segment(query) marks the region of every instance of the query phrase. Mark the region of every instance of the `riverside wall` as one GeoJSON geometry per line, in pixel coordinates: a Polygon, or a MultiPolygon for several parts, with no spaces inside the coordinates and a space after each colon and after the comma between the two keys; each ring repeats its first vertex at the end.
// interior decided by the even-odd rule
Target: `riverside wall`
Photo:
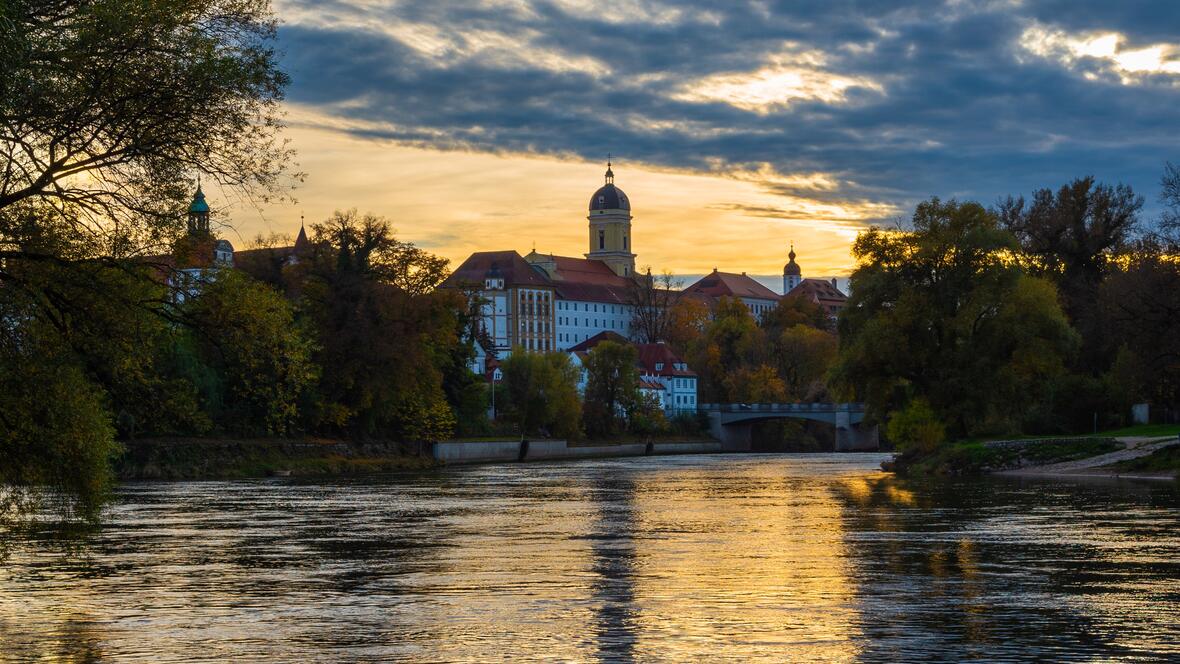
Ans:
{"type": "Polygon", "coordinates": [[[718,453],[722,451],[721,443],[716,441],[630,443],[611,445],[570,445],[566,440],[536,440],[526,442],[516,441],[440,442],[433,445],[432,453],[435,460],[448,464],[464,464],[585,458],[625,457],[653,455],[718,453]]]}

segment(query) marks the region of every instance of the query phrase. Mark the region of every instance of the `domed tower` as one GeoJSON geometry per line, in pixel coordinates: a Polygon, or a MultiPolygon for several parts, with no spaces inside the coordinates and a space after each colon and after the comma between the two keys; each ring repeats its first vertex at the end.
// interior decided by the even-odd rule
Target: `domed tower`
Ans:
{"type": "Polygon", "coordinates": [[[783,277],[783,291],[784,295],[790,292],[801,283],[802,279],[800,266],[795,262],[796,254],[793,249],[793,243],[788,254],[789,262],[784,266],[783,277]]]}
{"type": "Polygon", "coordinates": [[[631,210],[628,198],[614,183],[614,176],[609,159],[605,176],[605,184],[594,193],[589,204],[589,251],[585,256],[589,259],[599,260],[607,264],[620,276],[630,277],[634,274],[636,254],[632,253],[631,234],[631,210]]]}
{"type": "Polygon", "coordinates": [[[207,203],[199,182],[198,186],[188,211],[188,231],[191,234],[204,233],[209,233],[209,221],[210,209],[207,203]]]}

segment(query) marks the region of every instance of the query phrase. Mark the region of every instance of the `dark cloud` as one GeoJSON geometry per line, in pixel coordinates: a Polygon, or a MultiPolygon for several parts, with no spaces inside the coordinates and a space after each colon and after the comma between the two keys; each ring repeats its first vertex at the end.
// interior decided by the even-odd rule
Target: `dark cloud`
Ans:
{"type": "Polygon", "coordinates": [[[605,2],[595,11],[571,11],[563,3],[538,1],[524,9],[429,1],[401,3],[384,10],[307,0],[289,5],[297,19],[279,30],[293,82],[290,98],[364,125],[357,134],[449,149],[528,151],[599,158],[609,151],[630,160],[694,169],[769,163],[782,173],[824,172],[843,183],[831,196],[892,202],[906,208],[930,194],[993,201],[999,196],[1059,184],[1077,175],[1093,174],[1105,181],[1126,181],[1152,199],[1164,159],[1180,160],[1180,139],[1174,110],[1180,99],[1180,77],[1161,74],[1126,86],[1100,62],[1061,63],[1020,49],[1019,36],[1033,24],[1067,32],[1118,31],[1134,46],[1179,41],[1180,3],[977,0],[898,2],[845,0],[721,3],[701,0],[654,4],[635,15],[605,2]],[[850,87],[842,101],[800,100],[759,113],[718,101],[685,99],[694,82],[713,74],[755,71],[772,59],[803,61],[822,53],[824,73],[879,85],[850,87]],[[496,47],[473,54],[474,44],[491,40],[496,47]],[[575,65],[568,70],[550,63],[559,60],[575,65]],[[425,50],[405,45],[421,39],[425,50]]]}

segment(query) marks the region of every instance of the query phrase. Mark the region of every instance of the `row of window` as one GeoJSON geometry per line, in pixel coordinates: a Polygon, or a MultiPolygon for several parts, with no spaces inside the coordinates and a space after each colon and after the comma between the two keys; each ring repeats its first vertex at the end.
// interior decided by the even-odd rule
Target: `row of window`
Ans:
{"type": "MultiPolygon", "coordinates": [[[[624,307],[620,305],[615,305],[582,303],[582,310],[588,312],[592,309],[596,314],[600,311],[599,307],[601,306],[601,313],[624,313],[624,307]]],[[[557,310],[565,310],[578,311],[578,302],[568,302],[559,300],[557,303],[557,310]]]]}
{"type": "Polygon", "coordinates": [[[533,333],[548,335],[551,331],[549,322],[542,322],[534,323],[521,321],[520,326],[522,334],[535,334],[533,333]]]}
{"type": "Polygon", "coordinates": [[[675,401],[676,405],[695,405],[696,398],[695,395],[677,395],[675,401]]]}
{"type": "Polygon", "coordinates": [[[588,327],[599,328],[601,322],[601,327],[616,330],[623,329],[623,322],[613,319],[609,320],[591,319],[585,319],[562,317],[558,317],[558,325],[571,325],[570,321],[572,320],[572,326],[576,327],[580,326],[579,320],[584,320],[584,325],[588,327]]]}

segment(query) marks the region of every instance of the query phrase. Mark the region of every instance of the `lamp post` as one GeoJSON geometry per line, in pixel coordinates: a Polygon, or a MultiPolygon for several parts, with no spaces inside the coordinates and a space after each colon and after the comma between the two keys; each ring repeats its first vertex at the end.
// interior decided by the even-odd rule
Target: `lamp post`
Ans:
{"type": "Polygon", "coordinates": [[[492,386],[491,393],[492,420],[495,421],[496,417],[495,394],[496,383],[502,379],[502,372],[498,367],[493,370],[491,382],[492,386]]]}

